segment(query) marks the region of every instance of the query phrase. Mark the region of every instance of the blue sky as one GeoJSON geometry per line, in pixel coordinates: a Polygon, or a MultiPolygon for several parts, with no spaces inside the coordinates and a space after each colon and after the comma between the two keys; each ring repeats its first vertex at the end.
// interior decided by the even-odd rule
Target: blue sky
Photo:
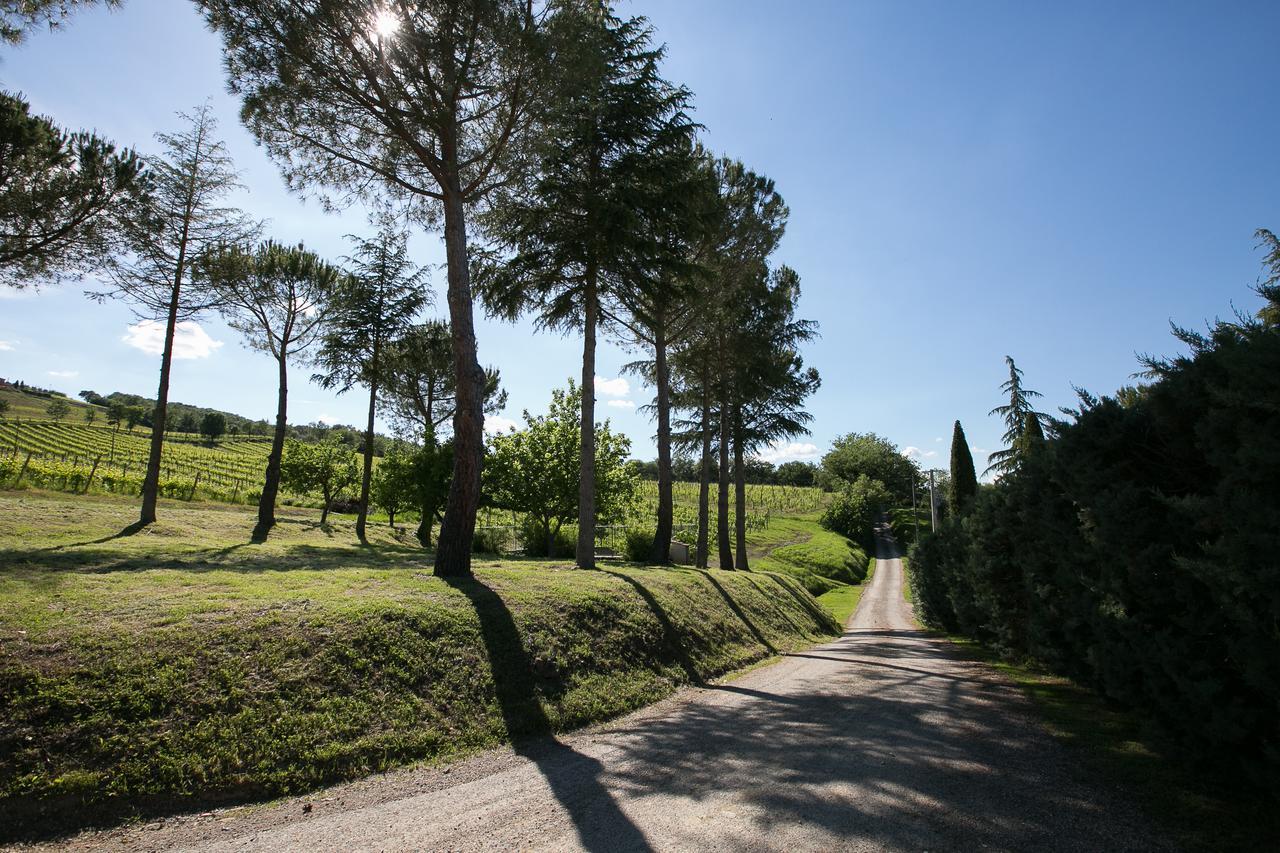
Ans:
{"type": "MultiPolygon", "coordinates": [[[[1073,402],[1072,383],[1104,394],[1131,380],[1137,352],[1170,353],[1169,320],[1192,327],[1238,308],[1253,311],[1260,258],[1251,235],[1257,227],[1280,229],[1280,116],[1272,93],[1280,72],[1280,4],[1268,3],[767,2],[646,0],[621,5],[622,12],[647,15],[668,47],[667,76],[692,88],[708,145],[775,179],[793,214],[778,259],[801,272],[803,315],[820,321],[823,337],[806,352],[824,380],[812,403],[814,434],[777,458],[814,458],[841,432],[874,431],[920,453],[926,464],[945,465],[952,420],[961,419],[978,456],[997,447],[1001,426],[985,413],[997,403],[1006,353],[1014,356],[1050,411],[1073,402]]],[[[225,92],[218,45],[188,4],[171,0],[128,0],[122,12],[85,12],[60,34],[38,34],[21,48],[0,48],[0,82],[67,126],[91,128],[147,152],[156,131],[175,128],[175,113],[211,97],[249,192],[239,200],[280,240],[299,241],[333,258],[345,252],[344,234],[368,231],[359,211],[335,217],[289,195],[271,162],[237,123],[237,104],[225,92]]],[[[158,358],[125,340],[146,346],[125,306],[91,304],[74,284],[23,297],[0,291],[0,373],[74,393],[83,388],[154,395],[158,358]]],[[[173,399],[269,418],[274,410],[274,377],[267,357],[245,350],[233,331],[209,317],[175,367],[173,399]]],[[[545,407],[551,388],[578,374],[579,341],[486,320],[478,328],[482,362],[500,367],[512,398],[505,417],[545,407]]],[[[600,351],[601,409],[633,439],[636,456],[651,458],[653,424],[629,407],[650,397],[634,380],[616,382],[631,354],[610,344],[600,351]]],[[[294,371],[290,419],[360,421],[361,402],[308,385],[306,368],[294,371]]],[[[439,264],[444,258],[436,234],[423,233],[412,244],[421,263],[439,264]]]]}

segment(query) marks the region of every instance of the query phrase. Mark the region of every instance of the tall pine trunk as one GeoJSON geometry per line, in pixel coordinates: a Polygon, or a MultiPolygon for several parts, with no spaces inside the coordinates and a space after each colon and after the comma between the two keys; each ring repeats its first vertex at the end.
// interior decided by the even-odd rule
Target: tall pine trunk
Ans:
{"type": "Polygon", "coordinates": [[[669,563],[673,525],[673,488],[672,479],[669,372],[666,357],[666,346],[664,325],[659,321],[655,326],[655,378],[657,389],[656,400],[657,404],[658,500],[655,537],[650,556],[653,562],[661,564],[669,563]]]}
{"type": "Polygon", "coordinates": [[[709,561],[709,497],[711,450],[710,409],[708,394],[704,384],[701,414],[701,436],[702,440],[699,484],[698,533],[695,563],[698,568],[707,568],[709,561]]]}
{"type": "MultiPolygon", "coordinates": [[[[260,497],[257,523],[253,532],[253,538],[259,541],[264,540],[276,522],[274,511],[279,488],[281,462],[287,427],[287,399],[288,395],[287,352],[282,346],[278,359],[278,400],[276,420],[271,449],[268,457],[263,489],[260,497]]],[[[326,501],[325,515],[328,507],[326,501]]]]}
{"type": "Polygon", "coordinates": [[[142,503],[139,522],[144,525],[154,523],[157,518],[157,509],[162,457],[174,339],[175,335],[179,293],[179,285],[175,281],[167,321],[156,404],[152,414],[152,432],[147,466],[142,489],[142,503]]]}
{"type": "Polygon", "coordinates": [[[576,563],[581,568],[595,568],[595,485],[594,376],[598,314],[598,295],[595,269],[588,269],[584,291],[584,339],[582,363],[581,437],[579,483],[578,537],[576,551],[576,563]]]}
{"type": "MultiPolygon", "coordinates": [[[[441,525],[434,571],[439,577],[470,577],[473,540],[480,493],[484,446],[483,441],[484,372],[479,365],[473,319],[473,303],[469,277],[465,213],[457,174],[450,175],[444,201],[445,237],[448,285],[447,292],[456,375],[456,406],[454,414],[454,466],[444,518],[441,525]]],[[[446,147],[446,154],[457,146],[451,144],[446,147]]]]}
{"type": "Polygon", "coordinates": [[[198,140],[188,180],[182,229],[179,241],[177,258],[169,301],[157,399],[152,415],[152,434],[147,465],[142,488],[142,503],[139,522],[143,525],[154,523],[156,519],[164,435],[167,417],[167,404],[175,334],[191,224],[195,200],[197,171],[200,163],[200,143],[198,140]]]}
{"type": "MultiPolygon", "coordinates": [[[[378,384],[375,378],[370,381],[370,389],[367,420],[364,442],[363,465],[360,499],[356,528],[357,537],[363,543],[367,542],[366,528],[370,496],[376,404],[378,384]]],[[[373,372],[376,376],[377,366],[377,345],[375,344],[373,359],[373,372]]]]}
{"type": "Polygon", "coordinates": [[[719,417],[719,461],[717,507],[718,514],[717,525],[719,560],[719,568],[726,570],[733,569],[733,556],[728,519],[730,478],[729,459],[730,434],[728,413],[722,402],[719,417]]]}
{"type": "Polygon", "coordinates": [[[167,405],[177,319],[181,294],[181,284],[185,269],[185,257],[188,239],[189,218],[184,224],[173,285],[170,295],[156,404],[152,414],[152,432],[147,467],[143,482],[140,524],[147,525],[156,521],[164,436],[167,417],[167,405]]]}
{"type": "Polygon", "coordinates": [[[741,427],[739,414],[735,412],[735,432],[733,445],[735,494],[735,523],[736,557],[735,568],[742,570],[749,570],[746,546],[746,508],[744,452],[740,435],[741,427]]]}

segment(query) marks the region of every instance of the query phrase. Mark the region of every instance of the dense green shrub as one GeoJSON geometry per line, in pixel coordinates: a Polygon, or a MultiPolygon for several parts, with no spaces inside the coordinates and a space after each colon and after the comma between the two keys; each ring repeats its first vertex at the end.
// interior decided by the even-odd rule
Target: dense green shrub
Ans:
{"type": "Polygon", "coordinates": [[[521,528],[521,537],[526,555],[534,557],[573,558],[576,550],[576,538],[567,528],[561,527],[549,535],[546,529],[533,516],[525,516],[521,528]]]}
{"type": "Polygon", "coordinates": [[[509,532],[507,528],[495,527],[484,528],[478,527],[474,530],[472,552],[478,554],[488,554],[495,555],[503,553],[509,549],[509,532]]]}
{"type": "Polygon", "coordinates": [[[931,623],[974,636],[1009,653],[1030,654],[1161,720],[1202,758],[1232,758],[1258,781],[1280,791],[1280,494],[1275,485],[1280,466],[1280,328],[1250,321],[1217,324],[1209,337],[1181,333],[1193,351],[1186,357],[1153,363],[1154,384],[1099,400],[1082,393],[1082,408],[1056,439],[1026,452],[1015,473],[980,491],[972,509],[920,543],[910,559],[918,612],[931,623]]]}
{"type": "Polygon", "coordinates": [[[639,528],[634,528],[626,530],[623,546],[623,555],[627,561],[649,563],[655,537],[655,530],[639,528]]]}
{"type": "Polygon", "coordinates": [[[852,540],[868,552],[874,551],[875,545],[874,527],[879,514],[891,502],[890,494],[883,483],[861,474],[852,482],[846,483],[824,512],[821,521],[822,526],[852,540]]]}

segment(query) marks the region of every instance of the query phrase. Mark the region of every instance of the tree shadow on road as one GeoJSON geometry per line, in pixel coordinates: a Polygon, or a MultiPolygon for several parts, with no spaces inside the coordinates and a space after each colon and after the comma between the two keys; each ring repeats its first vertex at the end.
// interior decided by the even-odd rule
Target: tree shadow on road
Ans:
{"type": "Polygon", "coordinates": [[[772,846],[827,849],[1167,850],[1134,808],[1108,786],[1093,785],[1064,751],[1029,717],[1025,699],[1016,686],[971,672],[945,648],[946,641],[848,636],[838,644],[819,649],[804,680],[776,687],[743,682],[707,686],[720,699],[687,703],[672,715],[647,717],[615,728],[608,737],[619,755],[611,762],[603,784],[634,802],[656,795],[683,800],[690,812],[717,814],[731,808],[738,818],[718,827],[717,842],[727,849],[755,846],[766,832],[772,846]],[[893,664],[904,651],[909,659],[928,650],[912,647],[930,645],[934,664],[920,668],[893,664]]]}
{"type": "Polygon", "coordinates": [[[515,752],[533,762],[572,821],[583,848],[593,851],[648,851],[652,849],[642,832],[621,810],[601,780],[603,765],[596,759],[578,752],[553,736],[530,739],[550,732],[552,727],[541,702],[539,677],[510,611],[497,593],[476,579],[450,579],[446,582],[470,599],[479,619],[483,639],[490,662],[496,695],[515,752]]]}

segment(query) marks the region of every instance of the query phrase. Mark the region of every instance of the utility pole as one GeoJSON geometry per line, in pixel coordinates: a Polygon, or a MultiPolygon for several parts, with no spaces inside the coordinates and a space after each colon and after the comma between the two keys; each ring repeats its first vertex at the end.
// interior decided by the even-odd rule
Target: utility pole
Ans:
{"type": "Polygon", "coordinates": [[[914,540],[918,545],[919,537],[919,529],[916,490],[915,470],[913,466],[913,471],[910,480],[912,503],[912,525],[914,532],[914,540]]]}
{"type": "Polygon", "coordinates": [[[935,490],[935,470],[931,468],[928,472],[929,476],[929,492],[931,516],[931,531],[936,533],[937,521],[937,506],[935,490]]]}

